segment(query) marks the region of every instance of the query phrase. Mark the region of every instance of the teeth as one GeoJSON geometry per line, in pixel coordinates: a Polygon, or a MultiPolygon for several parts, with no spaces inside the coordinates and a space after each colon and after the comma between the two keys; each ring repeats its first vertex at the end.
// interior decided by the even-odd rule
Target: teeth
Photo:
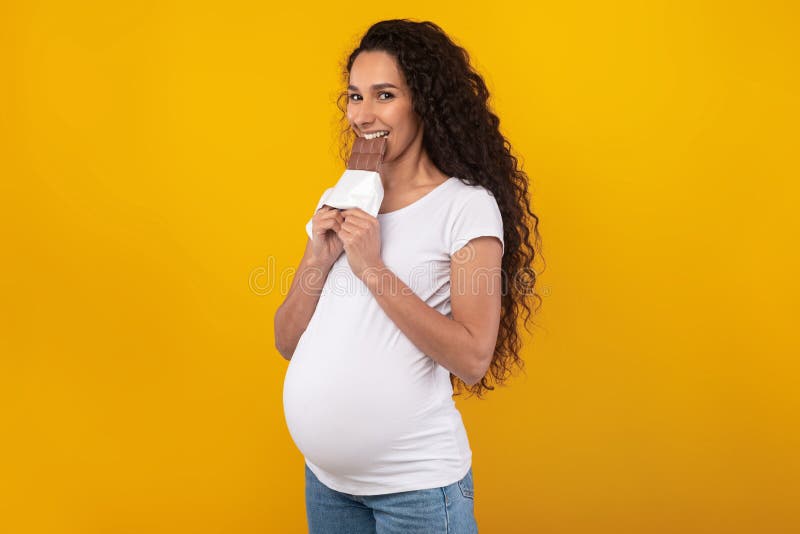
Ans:
{"type": "Polygon", "coordinates": [[[381,136],[388,135],[389,131],[382,131],[372,134],[366,134],[363,136],[367,139],[373,139],[381,136]]]}

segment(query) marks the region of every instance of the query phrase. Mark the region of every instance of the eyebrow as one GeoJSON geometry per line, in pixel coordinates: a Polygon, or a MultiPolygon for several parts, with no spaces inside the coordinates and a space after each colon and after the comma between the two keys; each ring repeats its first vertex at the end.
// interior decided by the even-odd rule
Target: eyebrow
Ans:
{"type": "MultiPolygon", "coordinates": [[[[392,88],[399,89],[398,87],[390,83],[377,83],[379,84],[374,84],[370,87],[374,90],[376,90],[386,88],[392,88]]],[[[348,90],[352,90],[357,91],[359,90],[356,86],[352,85],[348,85],[348,90]]]]}

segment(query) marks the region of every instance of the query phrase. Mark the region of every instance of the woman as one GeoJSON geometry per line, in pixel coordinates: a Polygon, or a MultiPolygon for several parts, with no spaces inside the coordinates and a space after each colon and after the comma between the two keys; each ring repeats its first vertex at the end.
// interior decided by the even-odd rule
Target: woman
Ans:
{"type": "Polygon", "coordinates": [[[307,519],[311,533],[415,532],[476,532],[470,446],[462,420],[451,395],[462,384],[479,397],[489,386],[488,374],[501,384],[514,363],[522,367],[516,321],[521,308],[532,314],[526,298],[533,296],[536,277],[530,267],[537,251],[529,241],[531,220],[538,249],[538,219],[529,208],[527,178],[498,129],[499,119],[487,108],[488,92],[482,79],[470,66],[467,52],[453,43],[437,24],[404,20],[386,20],[372,25],[348,59],[344,73],[346,108],[339,107],[347,124],[342,154],[348,154],[353,135],[366,136],[388,131],[387,146],[380,172],[384,190],[383,202],[376,218],[357,208],[337,210],[318,202],[305,252],[289,292],[275,316],[276,348],[290,362],[284,384],[284,408],[289,432],[305,458],[307,519]]]}

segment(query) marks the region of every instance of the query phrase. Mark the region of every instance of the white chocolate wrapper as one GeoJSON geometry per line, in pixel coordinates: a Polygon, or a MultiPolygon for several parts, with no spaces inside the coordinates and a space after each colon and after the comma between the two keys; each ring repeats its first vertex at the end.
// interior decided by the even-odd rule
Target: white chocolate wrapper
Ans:
{"type": "MultiPolygon", "coordinates": [[[[326,205],[340,209],[359,208],[372,216],[376,217],[382,203],[384,191],[380,175],[377,171],[346,169],[335,186],[328,194],[323,196],[322,205],[326,205]]],[[[306,232],[312,239],[312,217],[306,225],[306,232]]]]}

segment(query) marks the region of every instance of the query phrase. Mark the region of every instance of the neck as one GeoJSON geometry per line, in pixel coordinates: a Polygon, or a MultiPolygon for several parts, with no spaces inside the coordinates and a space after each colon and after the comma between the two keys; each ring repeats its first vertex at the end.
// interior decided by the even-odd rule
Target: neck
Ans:
{"type": "Polygon", "coordinates": [[[443,181],[447,178],[438,170],[422,147],[422,129],[420,128],[411,143],[404,152],[391,161],[381,163],[380,174],[385,192],[402,191],[443,181]]]}

